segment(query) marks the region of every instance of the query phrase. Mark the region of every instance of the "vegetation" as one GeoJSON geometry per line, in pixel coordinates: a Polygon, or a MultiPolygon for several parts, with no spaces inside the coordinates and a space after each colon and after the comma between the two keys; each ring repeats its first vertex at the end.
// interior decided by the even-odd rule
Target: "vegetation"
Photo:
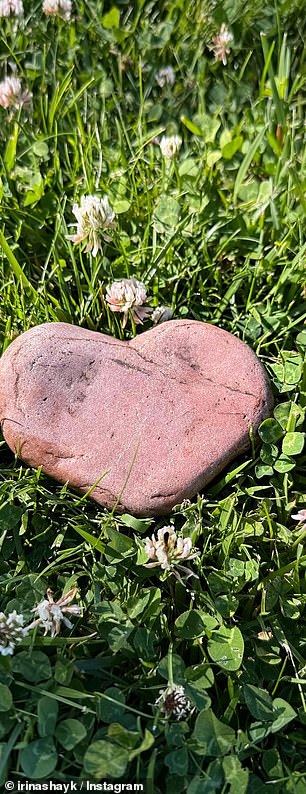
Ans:
{"type": "Polygon", "coordinates": [[[72,590],[75,603],[83,606],[83,615],[72,615],[73,630],[63,626],[53,637],[38,624],[16,642],[14,654],[0,654],[0,780],[77,781],[84,779],[143,784],[155,794],[260,794],[273,788],[274,794],[305,794],[305,762],[306,524],[291,518],[306,506],[305,439],[306,374],[305,231],[305,1],[207,0],[154,2],[117,0],[115,5],[101,0],[75,1],[70,20],[44,15],[40,3],[25,0],[24,18],[1,19],[1,80],[15,75],[33,98],[1,109],[1,287],[0,332],[3,351],[15,336],[40,322],[61,320],[126,339],[153,326],[149,316],[142,327],[110,310],[105,290],[115,280],[133,277],[145,284],[150,307],[167,306],[176,318],[187,317],[216,324],[246,341],[263,361],[274,388],[275,414],[260,426],[261,445],[240,458],[192,502],[177,507],[171,516],[156,521],[112,514],[20,463],[2,440],[0,479],[0,609],[7,616],[15,610],[27,626],[37,618],[33,611],[51,589],[55,601],[72,590]],[[201,554],[186,564],[195,575],[177,580],[170,569],[146,568],[145,538],[170,522],[201,554]],[[73,206],[84,195],[107,196],[117,220],[96,256],[66,237],[75,233],[73,206]],[[169,684],[182,687],[187,706],[182,718],[159,697],[169,684]],[[158,143],[163,135],[183,139],[176,157],[165,157],[158,143]],[[233,36],[223,63],[214,44],[223,24],[233,36]],[[175,82],[162,85],[156,77],[168,65],[174,69],[175,82]]]}

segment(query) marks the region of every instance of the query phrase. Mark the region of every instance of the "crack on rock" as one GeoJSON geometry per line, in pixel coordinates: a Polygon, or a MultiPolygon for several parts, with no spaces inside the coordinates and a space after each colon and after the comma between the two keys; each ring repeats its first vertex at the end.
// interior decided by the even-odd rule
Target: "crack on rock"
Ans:
{"type": "MultiPolygon", "coordinates": [[[[103,496],[104,493],[108,499],[119,508],[123,506],[116,496],[108,489],[102,487],[98,484],[91,492],[90,496],[98,490],[100,496],[103,496]]],[[[77,486],[70,483],[71,487],[79,489],[85,492],[85,493],[93,488],[93,483],[89,484],[90,483],[82,483],[77,485],[77,486]]]]}
{"type": "Polygon", "coordinates": [[[238,393],[244,395],[251,396],[255,399],[258,399],[258,395],[255,394],[251,392],[232,387],[228,385],[221,383],[214,383],[215,386],[224,388],[229,391],[234,393],[238,393]]]}
{"type": "Polygon", "coordinates": [[[22,427],[24,426],[23,423],[19,422],[16,420],[9,417],[3,417],[1,420],[1,422],[2,426],[5,421],[9,421],[22,427]]]}
{"type": "Polygon", "coordinates": [[[62,460],[72,460],[77,459],[88,458],[89,454],[88,452],[84,453],[76,453],[72,455],[58,454],[55,453],[51,451],[44,450],[44,454],[45,454],[55,459],[62,460]]]}
{"type": "Polygon", "coordinates": [[[77,344],[85,342],[92,344],[98,344],[100,347],[103,343],[113,347],[120,347],[122,350],[122,345],[125,349],[127,343],[111,339],[107,339],[107,336],[98,332],[91,332],[103,336],[103,339],[89,338],[80,335],[79,337],[75,336],[71,337],[67,337],[63,335],[59,337],[55,334],[46,337],[48,341],[55,338],[56,340],[60,338],[61,341],[70,341],[77,344]]]}
{"type": "MultiPolygon", "coordinates": [[[[47,369],[59,369],[59,363],[55,364],[53,364],[46,362],[43,363],[35,362],[35,364],[38,368],[39,367],[47,369]]],[[[31,368],[32,370],[33,368],[34,364],[31,368]]]]}
{"type": "MultiPolygon", "coordinates": [[[[15,401],[19,408],[20,408],[19,403],[19,389],[20,373],[15,373],[15,380],[13,385],[14,397],[15,401]]],[[[24,412],[22,408],[21,407],[21,411],[24,415],[24,412]]]]}
{"type": "Polygon", "coordinates": [[[248,414],[242,413],[241,409],[240,411],[219,411],[218,409],[217,414],[219,416],[231,416],[229,415],[239,416],[243,419],[246,419],[248,414]]]}
{"type": "Polygon", "coordinates": [[[168,372],[162,369],[163,363],[147,358],[141,355],[137,349],[133,347],[129,347],[126,349],[131,350],[139,356],[146,364],[150,364],[157,367],[162,378],[158,378],[158,376],[156,372],[149,371],[149,372],[137,366],[132,363],[122,361],[122,359],[108,358],[104,360],[110,363],[116,363],[120,366],[126,367],[127,369],[134,370],[141,372],[146,375],[153,377],[156,380],[162,380],[165,378],[169,380],[173,380],[177,383],[185,385],[190,385],[190,381],[181,379],[176,376],[177,375],[172,375],[168,372]]]}
{"type": "Polygon", "coordinates": [[[144,369],[133,364],[131,364],[126,361],[116,358],[111,358],[113,359],[108,359],[108,360],[128,369],[129,369],[140,372],[144,374],[149,376],[153,374],[152,373],[147,371],[144,369]]]}

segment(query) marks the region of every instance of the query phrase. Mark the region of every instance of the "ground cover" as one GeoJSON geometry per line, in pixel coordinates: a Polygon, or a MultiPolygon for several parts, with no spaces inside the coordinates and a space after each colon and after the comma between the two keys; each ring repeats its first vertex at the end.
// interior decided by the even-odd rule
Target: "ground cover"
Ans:
{"type": "Polygon", "coordinates": [[[306,383],[304,353],[306,344],[305,257],[305,2],[202,2],[74,3],[67,18],[44,14],[40,3],[24,2],[24,17],[1,18],[1,78],[21,79],[21,86],[0,86],[1,140],[1,285],[0,330],[3,351],[17,334],[41,322],[60,320],[127,339],[151,327],[160,314],[215,323],[247,342],[264,363],[274,388],[275,414],[260,427],[261,447],[238,459],[199,497],[176,508],[170,516],[157,521],[113,514],[22,465],[1,442],[0,497],[0,608],[6,618],[17,610],[29,632],[0,620],[0,780],[58,781],[88,779],[142,783],[155,792],[199,794],[253,794],[272,787],[276,794],[305,792],[305,534],[305,425],[306,383]],[[105,227],[95,250],[76,240],[76,211],[84,195],[108,196],[105,227]],[[113,281],[137,278],[139,305],[151,307],[141,327],[137,311],[112,311],[118,296],[113,281]],[[165,527],[171,567],[145,567],[156,552],[145,539],[165,527]],[[186,554],[181,561],[194,575],[181,571],[170,552],[173,527],[186,554]],[[53,602],[69,594],[56,613],[53,602]]]}

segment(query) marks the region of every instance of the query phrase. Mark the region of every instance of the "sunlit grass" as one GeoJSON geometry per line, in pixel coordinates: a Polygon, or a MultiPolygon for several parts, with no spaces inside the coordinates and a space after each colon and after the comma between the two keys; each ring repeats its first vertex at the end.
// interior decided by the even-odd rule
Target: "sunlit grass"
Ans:
{"type": "Polygon", "coordinates": [[[276,794],[305,794],[305,529],[290,516],[305,506],[304,414],[306,401],[305,198],[305,2],[196,2],[184,7],[179,0],[163,4],[118,2],[116,6],[101,1],[75,4],[71,22],[44,17],[39,3],[25,2],[24,20],[2,20],[0,50],[1,80],[14,69],[33,97],[31,108],[13,112],[1,108],[1,220],[0,243],[1,288],[0,327],[2,351],[21,332],[41,322],[60,320],[127,339],[139,329],[109,311],[104,293],[113,280],[134,276],[145,284],[152,308],[162,305],[171,308],[174,318],[190,318],[216,324],[247,342],[260,357],[273,383],[275,414],[261,429],[262,444],[237,460],[192,503],[179,506],[164,522],[113,515],[16,461],[3,440],[1,447],[0,492],[0,567],[1,611],[22,613],[28,623],[33,619],[32,610],[51,587],[56,601],[64,591],[78,587],[85,615],[54,639],[37,629],[16,646],[15,656],[0,656],[0,779],[62,780],[83,778],[148,783],[148,792],[202,794],[255,794],[272,787],[276,794]],[[143,539],[171,521],[202,553],[193,564],[196,576],[184,584],[144,567],[143,539]],[[108,197],[117,222],[96,258],[67,238],[75,231],[73,204],[88,194],[108,197]],[[195,710],[182,722],[164,718],[154,704],[169,681],[183,687],[195,710]],[[224,22],[234,34],[227,66],[215,60],[209,46],[224,22]],[[179,135],[183,143],[175,159],[164,159],[159,144],[162,135],[179,135]],[[159,87],[155,73],[169,64],[175,71],[175,85],[159,87]]]}

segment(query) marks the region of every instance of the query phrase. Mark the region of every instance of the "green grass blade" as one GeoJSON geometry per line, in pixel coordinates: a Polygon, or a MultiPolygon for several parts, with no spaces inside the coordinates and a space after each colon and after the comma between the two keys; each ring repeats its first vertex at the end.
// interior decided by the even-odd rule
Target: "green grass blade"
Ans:
{"type": "Polygon", "coordinates": [[[7,259],[14,274],[20,283],[20,280],[25,290],[30,294],[32,298],[39,299],[39,295],[35,289],[31,284],[27,278],[19,264],[4,235],[1,229],[0,232],[0,246],[7,259]]]}
{"type": "Polygon", "coordinates": [[[266,127],[264,127],[257,135],[253,143],[249,148],[239,168],[236,178],[234,186],[233,197],[234,203],[236,203],[239,191],[247,174],[250,165],[252,161],[264,138],[266,131],[266,127]]]}
{"type": "Polygon", "coordinates": [[[284,110],[282,102],[279,95],[275,80],[275,77],[271,57],[271,55],[269,60],[269,53],[267,40],[265,34],[261,33],[261,39],[265,62],[269,61],[268,64],[268,72],[270,80],[272,93],[276,111],[277,121],[284,129],[286,125],[286,119],[284,110]]]}

